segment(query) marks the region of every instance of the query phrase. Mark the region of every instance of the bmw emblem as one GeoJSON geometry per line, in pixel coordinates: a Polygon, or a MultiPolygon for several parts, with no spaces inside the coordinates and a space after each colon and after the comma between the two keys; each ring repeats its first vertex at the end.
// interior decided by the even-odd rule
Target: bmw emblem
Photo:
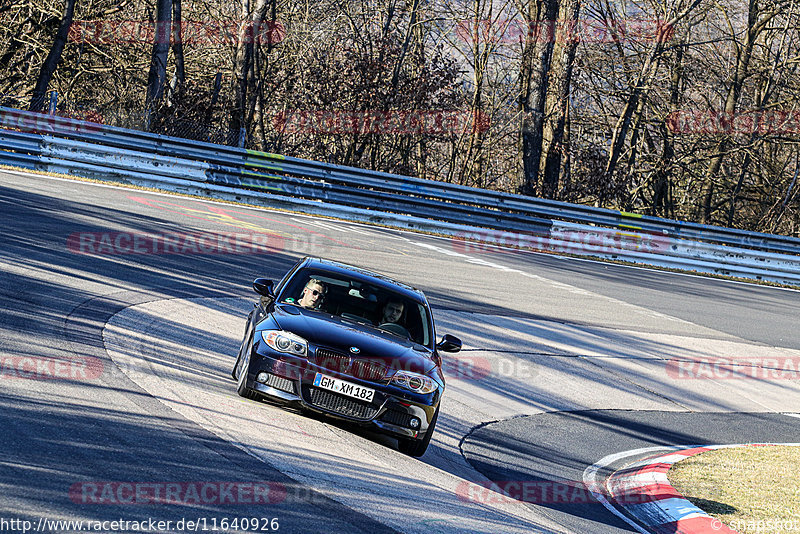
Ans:
{"type": "Polygon", "coordinates": [[[357,347],[354,346],[349,348],[350,352],[354,354],[358,354],[360,353],[360,349],[357,347]]]}

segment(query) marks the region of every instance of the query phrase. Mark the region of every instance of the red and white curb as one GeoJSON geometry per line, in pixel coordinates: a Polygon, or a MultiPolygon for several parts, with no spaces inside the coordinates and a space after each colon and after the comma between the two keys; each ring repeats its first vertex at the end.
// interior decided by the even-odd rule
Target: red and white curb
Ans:
{"type": "Polygon", "coordinates": [[[720,447],[710,446],[708,447],[693,447],[654,457],[635,463],[612,474],[606,481],[608,493],[615,503],[641,522],[649,532],[694,533],[700,534],[711,533],[736,533],[720,521],[712,517],[684,498],[670,483],[666,474],[673,464],[700,453],[709,451],[720,447]]]}
{"type": "Polygon", "coordinates": [[[595,497],[613,513],[643,534],[718,534],[737,534],[737,532],[700,509],[682,496],[668,481],[667,472],[674,464],[700,453],[718,449],[751,446],[792,445],[796,446],[800,444],[783,444],[765,443],[761,444],[744,444],[672,447],[656,447],[625,452],[608,456],[587,469],[584,473],[584,482],[595,497]],[[603,468],[630,456],[636,456],[657,451],[662,453],[631,464],[605,478],[605,489],[598,480],[597,473],[603,468]]]}

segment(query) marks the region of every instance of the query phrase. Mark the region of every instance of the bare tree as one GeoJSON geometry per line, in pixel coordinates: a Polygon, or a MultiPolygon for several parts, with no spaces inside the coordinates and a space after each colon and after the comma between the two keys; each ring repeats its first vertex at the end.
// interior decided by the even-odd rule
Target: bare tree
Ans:
{"type": "Polygon", "coordinates": [[[175,82],[172,87],[173,91],[178,90],[183,87],[186,79],[183,39],[183,32],[182,0],[172,0],[172,49],[175,60],[175,71],[174,78],[175,82]]]}
{"type": "MultiPolygon", "coordinates": [[[[723,110],[726,115],[731,115],[737,110],[746,78],[750,75],[750,63],[756,42],[772,19],[780,13],[784,6],[774,5],[770,8],[766,8],[757,0],[750,0],[748,4],[747,25],[742,42],[735,41],[736,51],[736,61],[732,79],[728,86],[723,110]]],[[[717,144],[709,161],[701,195],[702,199],[702,211],[699,219],[706,223],[710,223],[715,207],[713,202],[717,177],[730,140],[727,136],[723,136],[717,144]]]]}
{"type": "Polygon", "coordinates": [[[250,0],[241,0],[241,24],[237,44],[234,66],[234,97],[235,107],[231,113],[230,130],[240,144],[244,142],[248,121],[249,102],[255,102],[251,89],[258,82],[255,78],[256,66],[255,54],[257,53],[256,40],[258,31],[269,7],[270,0],[256,0],[252,6],[250,0]]]}
{"type": "Polygon", "coordinates": [[[68,37],[69,29],[72,23],[76,2],[76,0],[66,0],[64,14],[49,53],[42,66],[32,96],[30,106],[30,110],[35,111],[39,111],[43,109],[45,105],[47,88],[61,58],[68,37]]]}
{"type": "Polygon", "coordinates": [[[557,35],[553,55],[553,62],[547,82],[542,148],[543,157],[539,164],[543,182],[542,195],[548,198],[556,198],[560,178],[568,173],[568,134],[569,105],[572,75],[576,51],[579,38],[578,29],[581,0],[561,0],[559,7],[558,20],[562,35],[557,35]]]}
{"type": "Polygon", "coordinates": [[[664,12],[668,12],[671,6],[677,13],[659,27],[651,49],[647,54],[640,70],[639,74],[630,88],[624,108],[618,119],[613,131],[610,150],[605,169],[605,180],[613,181],[619,159],[622,153],[631,125],[639,122],[639,115],[642,109],[641,100],[648,95],[653,86],[661,57],[669,41],[668,37],[672,32],[674,27],[691,13],[703,0],[692,0],[688,5],[682,1],[675,5],[664,5],[664,12]]]}
{"type": "Polygon", "coordinates": [[[520,81],[521,86],[520,107],[522,114],[521,140],[522,146],[522,168],[523,178],[521,188],[523,194],[534,195],[538,190],[543,145],[545,106],[555,35],[555,22],[558,11],[558,0],[529,0],[518,8],[523,17],[526,29],[521,58],[520,81]]]}
{"type": "Polygon", "coordinates": [[[166,82],[166,74],[168,55],[170,47],[170,39],[172,32],[172,0],[156,0],[156,16],[154,38],[151,56],[150,69],[148,79],[145,106],[146,119],[148,127],[163,95],[166,82]]]}

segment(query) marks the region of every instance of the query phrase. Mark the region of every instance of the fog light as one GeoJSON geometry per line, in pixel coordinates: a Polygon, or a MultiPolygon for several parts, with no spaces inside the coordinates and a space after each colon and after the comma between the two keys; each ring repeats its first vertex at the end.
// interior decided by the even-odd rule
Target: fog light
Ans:
{"type": "Polygon", "coordinates": [[[256,380],[260,383],[266,383],[268,379],[268,375],[267,373],[262,371],[257,374],[256,380]]]}
{"type": "Polygon", "coordinates": [[[420,419],[416,418],[417,417],[412,417],[409,422],[409,426],[413,429],[415,429],[419,428],[420,424],[420,419]]]}

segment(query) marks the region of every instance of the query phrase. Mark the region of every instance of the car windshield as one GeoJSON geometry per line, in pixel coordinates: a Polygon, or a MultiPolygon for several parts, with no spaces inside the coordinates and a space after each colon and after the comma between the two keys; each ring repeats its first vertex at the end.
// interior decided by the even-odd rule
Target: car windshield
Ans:
{"type": "Polygon", "coordinates": [[[308,270],[302,270],[297,272],[283,289],[278,298],[281,303],[294,305],[327,313],[351,321],[376,328],[380,330],[427,347],[431,346],[432,336],[428,311],[425,305],[411,300],[401,293],[387,288],[382,285],[373,285],[358,278],[338,274],[308,270]]]}

